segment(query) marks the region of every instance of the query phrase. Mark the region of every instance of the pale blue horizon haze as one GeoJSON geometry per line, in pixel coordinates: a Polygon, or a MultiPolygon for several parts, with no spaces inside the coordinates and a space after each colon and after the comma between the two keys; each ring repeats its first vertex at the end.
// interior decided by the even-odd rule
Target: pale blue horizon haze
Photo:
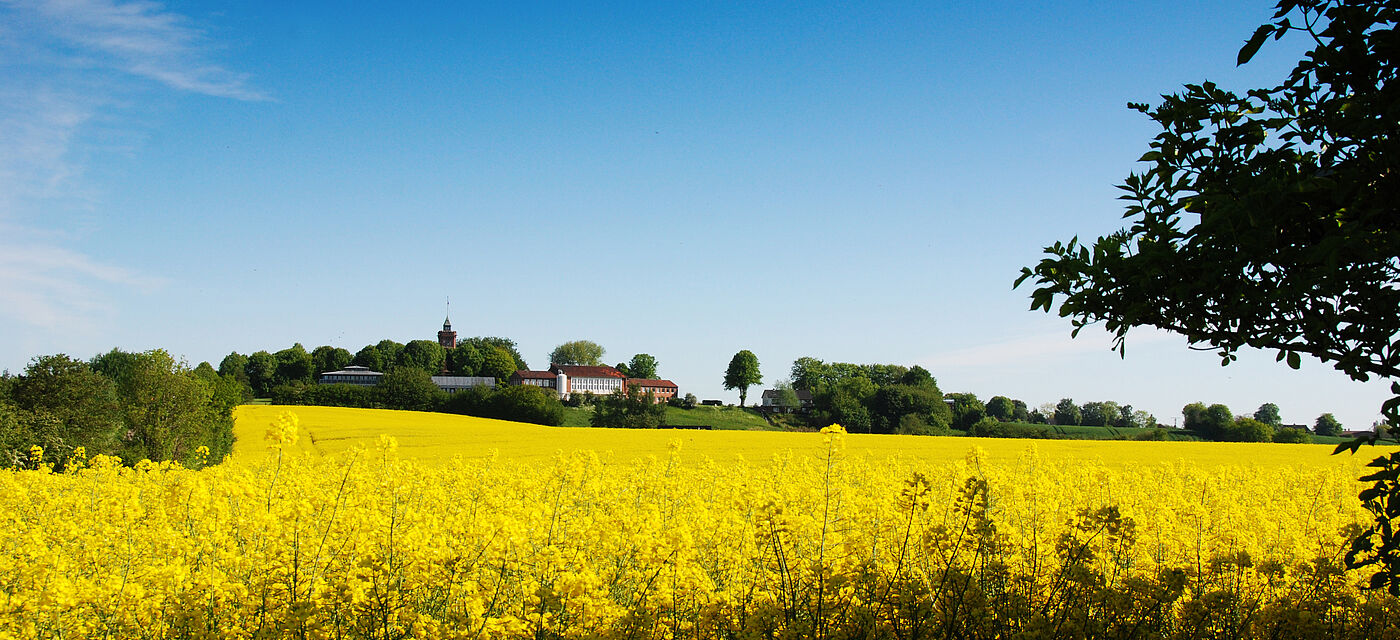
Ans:
{"type": "Polygon", "coordinates": [[[1268,43],[1251,65],[1235,67],[1237,48],[1274,10],[1269,2],[748,4],[690,3],[356,5],[281,3],[0,0],[0,367],[18,374],[34,355],[164,348],[194,364],[229,354],[328,344],[354,351],[378,340],[433,339],[448,309],[460,336],[509,336],[536,369],[559,342],[586,338],[604,345],[609,364],[648,352],[683,393],[738,402],[721,384],[729,358],[743,348],[758,355],[764,380],[748,397],[786,376],[794,358],[925,366],[945,391],[1008,396],[1035,406],[1064,399],[1129,403],[1172,425],[1188,402],[1224,403],[1240,414],[1276,402],[1286,423],[1307,423],[1331,411],[1350,429],[1370,426],[1388,393],[1384,382],[1357,383],[1313,360],[1294,372],[1258,351],[1223,369],[1214,353],[1189,350],[1180,336],[1134,330],[1121,359],[1098,328],[1071,340],[1068,320],[1028,310],[1030,288],[1011,285],[1048,243],[1109,233],[1123,226],[1117,189],[1155,133],[1149,120],[1125,107],[1206,79],[1239,91],[1282,79],[1304,46],[1294,39],[1268,43]]]}

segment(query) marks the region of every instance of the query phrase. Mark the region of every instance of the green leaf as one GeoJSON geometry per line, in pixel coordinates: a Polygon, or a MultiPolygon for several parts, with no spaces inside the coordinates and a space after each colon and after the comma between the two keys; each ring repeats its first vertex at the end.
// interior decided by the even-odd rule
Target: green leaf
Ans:
{"type": "Polygon", "coordinates": [[[1242,65],[1248,63],[1257,52],[1267,38],[1274,30],[1273,25],[1261,25],[1240,50],[1237,57],[1237,65],[1242,65]]]}
{"type": "Polygon", "coordinates": [[[1287,356],[1287,363],[1289,367],[1296,370],[1300,368],[1300,358],[1296,352],[1290,352],[1287,356]]]}

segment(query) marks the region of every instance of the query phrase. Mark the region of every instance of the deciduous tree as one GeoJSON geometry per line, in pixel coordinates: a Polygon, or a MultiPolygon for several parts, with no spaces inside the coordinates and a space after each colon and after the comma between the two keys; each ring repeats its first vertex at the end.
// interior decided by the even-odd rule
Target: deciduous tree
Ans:
{"type": "Polygon", "coordinates": [[[516,370],[516,361],[504,347],[493,347],[485,354],[479,375],[494,378],[499,384],[503,384],[516,370]]]}
{"type": "Polygon", "coordinates": [[[275,384],[284,384],[297,382],[305,384],[314,383],[314,366],[311,356],[300,343],[296,343],[291,347],[280,351],[274,354],[276,365],[275,384]]]}
{"type": "Polygon", "coordinates": [[[236,352],[232,352],[222,360],[218,369],[219,374],[225,376],[230,376],[244,384],[248,384],[248,375],[246,369],[248,357],[236,352]]]}
{"type": "Polygon", "coordinates": [[[1106,402],[1087,402],[1082,405],[1081,410],[1081,419],[1080,424],[1087,426],[1107,426],[1118,417],[1117,405],[1110,407],[1106,402]]]}
{"type": "Polygon", "coordinates": [[[123,457],[130,463],[140,459],[193,461],[198,446],[209,446],[211,462],[220,460],[232,449],[232,431],[231,406],[223,402],[214,402],[214,390],[203,381],[193,376],[187,366],[163,350],[158,349],[133,355],[133,365],[123,377],[117,380],[118,392],[124,409],[128,434],[123,447],[123,457]]]}
{"type": "Polygon", "coordinates": [[[448,362],[450,371],[456,376],[477,376],[481,370],[485,357],[473,344],[463,342],[448,352],[448,362]]]}
{"type": "MultiPolygon", "coordinates": [[[[1294,369],[1309,355],[1360,381],[1376,376],[1392,380],[1392,395],[1380,408],[1389,424],[1400,424],[1400,314],[1400,125],[1400,58],[1400,9],[1393,0],[1281,0],[1272,21],[1259,27],[1238,53],[1238,63],[1246,64],[1267,41],[1298,33],[1311,48],[1279,84],[1238,94],[1207,82],[1187,86],[1155,107],[1131,104],[1162,128],[1141,159],[1148,167],[1124,180],[1129,227],[1081,246],[1077,238],[1046,248],[1050,256],[1023,272],[1017,284],[1035,279],[1032,306],[1070,318],[1076,333],[1088,324],[1103,323],[1121,354],[1128,329],[1146,325],[1180,333],[1195,347],[1216,350],[1226,364],[1245,346],[1272,351],[1294,369]]],[[[1376,521],[1352,546],[1347,565],[1375,567],[1373,585],[1400,596],[1400,528],[1392,524],[1400,508],[1400,452],[1377,461],[1362,497],[1376,521]]]]}
{"type": "Polygon", "coordinates": [[[1314,433],[1323,436],[1333,436],[1340,435],[1342,430],[1342,426],[1332,413],[1323,413],[1316,419],[1314,427],[1314,433]]]}
{"type": "Polygon", "coordinates": [[[1265,403],[1259,407],[1253,415],[1254,419],[1274,427],[1279,427],[1282,423],[1279,408],[1275,403],[1265,403]]]}
{"type": "Polygon", "coordinates": [[[549,359],[552,364],[567,365],[600,366],[606,350],[597,343],[586,340],[574,340],[556,346],[549,354],[549,359]]]}
{"type": "Polygon", "coordinates": [[[404,366],[393,368],[383,376],[375,388],[382,404],[389,408],[416,411],[430,411],[435,409],[446,400],[447,394],[434,384],[429,373],[416,367],[404,366]]]}
{"type": "Polygon", "coordinates": [[[277,362],[272,354],[264,350],[260,350],[250,355],[246,367],[248,381],[256,397],[265,398],[269,396],[271,388],[276,384],[277,362]]]}
{"type": "Polygon", "coordinates": [[[723,383],[725,390],[740,389],[740,407],[744,406],[746,399],[747,388],[753,385],[760,384],[762,380],[758,359],[750,350],[741,350],[733,356],[729,364],[724,377],[723,383]]]}
{"type": "Polygon", "coordinates": [[[1226,440],[1241,442],[1270,442],[1274,440],[1275,430],[1271,425],[1250,417],[1240,416],[1226,429],[1226,440]]]}
{"type": "Polygon", "coordinates": [[[633,356],[627,364],[628,376],[641,379],[656,379],[658,375],[658,362],[655,357],[645,353],[638,353],[633,356]]]}
{"type": "Polygon", "coordinates": [[[311,353],[314,375],[318,376],[323,372],[340,370],[351,363],[353,356],[347,349],[323,345],[315,348],[311,353]]]}
{"type": "Polygon", "coordinates": [[[388,364],[376,345],[367,345],[357,352],[352,359],[352,364],[365,367],[373,371],[384,372],[388,364]]]}
{"type": "Polygon", "coordinates": [[[6,438],[0,438],[0,448],[22,450],[31,445],[40,445],[55,460],[62,462],[75,447],[84,447],[89,454],[114,453],[124,429],[123,415],[115,383],[109,378],[93,370],[89,364],[60,354],[34,358],[22,374],[11,382],[10,394],[16,408],[28,415],[15,415],[15,431],[6,438]]]}
{"type": "Polygon", "coordinates": [[[1000,421],[1011,421],[1014,417],[1016,407],[1013,401],[1009,397],[997,395],[986,402],[986,411],[987,415],[1000,421]]]}
{"type": "Polygon", "coordinates": [[[1063,398],[1055,405],[1053,413],[1055,424],[1063,426],[1068,425],[1080,425],[1082,418],[1082,412],[1080,407],[1070,398],[1063,398]]]}
{"type": "Polygon", "coordinates": [[[952,418],[952,426],[957,429],[966,430],[986,416],[986,407],[973,393],[950,393],[945,396],[953,400],[951,408],[952,418]]]}
{"type": "Polygon", "coordinates": [[[436,375],[443,371],[446,359],[446,349],[436,340],[419,339],[408,342],[400,352],[398,365],[416,368],[425,372],[431,376],[436,375]]]}

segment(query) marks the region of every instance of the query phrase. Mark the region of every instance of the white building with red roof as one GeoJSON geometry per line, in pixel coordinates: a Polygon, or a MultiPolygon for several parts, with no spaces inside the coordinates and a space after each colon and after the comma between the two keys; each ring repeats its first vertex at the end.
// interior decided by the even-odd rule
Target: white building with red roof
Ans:
{"type": "Polygon", "coordinates": [[[561,397],[566,399],[574,393],[589,393],[600,396],[605,396],[624,389],[625,375],[615,367],[603,366],[558,365],[552,363],[548,371],[555,374],[561,397]]]}
{"type": "Polygon", "coordinates": [[[561,399],[567,399],[574,393],[587,393],[597,396],[606,396],[618,391],[626,393],[641,393],[652,392],[657,402],[663,402],[678,395],[678,386],[670,380],[656,379],[631,379],[614,367],[600,366],[561,365],[552,363],[547,371],[518,370],[509,379],[509,385],[521,385],[536,386],[555,390],[561,399]]]}
{"type": "Polygon", "coordinates": [[[560,365],[551,363],[550,368],[546,371],[519,370],[514,373],[509,380],[510,385],[526,385],[554,389],[561,399],[568,399],[573,393],[590,393],[597,396],[605,396],[624,389],[624,383],[627,379],[623,373],[614,367],[599,366],[560,365]]]}

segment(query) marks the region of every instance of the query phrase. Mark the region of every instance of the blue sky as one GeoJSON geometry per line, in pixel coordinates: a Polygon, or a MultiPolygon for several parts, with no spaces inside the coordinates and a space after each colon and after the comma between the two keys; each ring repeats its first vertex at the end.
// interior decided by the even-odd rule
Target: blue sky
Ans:
{"type": "Polygon", "coordinates": [[[1267,2],[788,4],[659,3],[361,5],[357,4],[0,0],[0,367],[19,372],[34,355],[164,347],[194,363],[238,352],[329,344],[354,350],[380,339],[433,338],[451,296],[453,325],[463,335],[511,336],[532,366],[543,367],[550,348],[569,339],[591,339],[605,346],[609,363],[650,352],[685,393],[737,401],[720,383],[727,360],[741,348],[758,354],[767,384],[785,376],[794,358],[925,365],[945,390],[1014,396],[1034,406],[1064,397],[1130,403],[1170,423],[1188,401],[1222,402],[1243,413],[1274,401],[1290,423],[1333,411],[1349,428],[1370,425],[1387,394],[1384,383],[1358,384],[1314,362],[1295,372],[1256,352],[1228,367],[1167,334],[1135,331],[1121,360],[1095,330],[1071,341],[1068,322],[1028,310],[1028,292],[1010,284],[1053,241],[1112,232],[1122,225],[1116,189],[1154,133],[1147,119],[1124,107],[1206,78],[1239,89],[1275,82],[1290,68],[1302,43],[1272,43],[1246,68],[1233,66],[1238,47],[1273,11],[1267,2]]]}

